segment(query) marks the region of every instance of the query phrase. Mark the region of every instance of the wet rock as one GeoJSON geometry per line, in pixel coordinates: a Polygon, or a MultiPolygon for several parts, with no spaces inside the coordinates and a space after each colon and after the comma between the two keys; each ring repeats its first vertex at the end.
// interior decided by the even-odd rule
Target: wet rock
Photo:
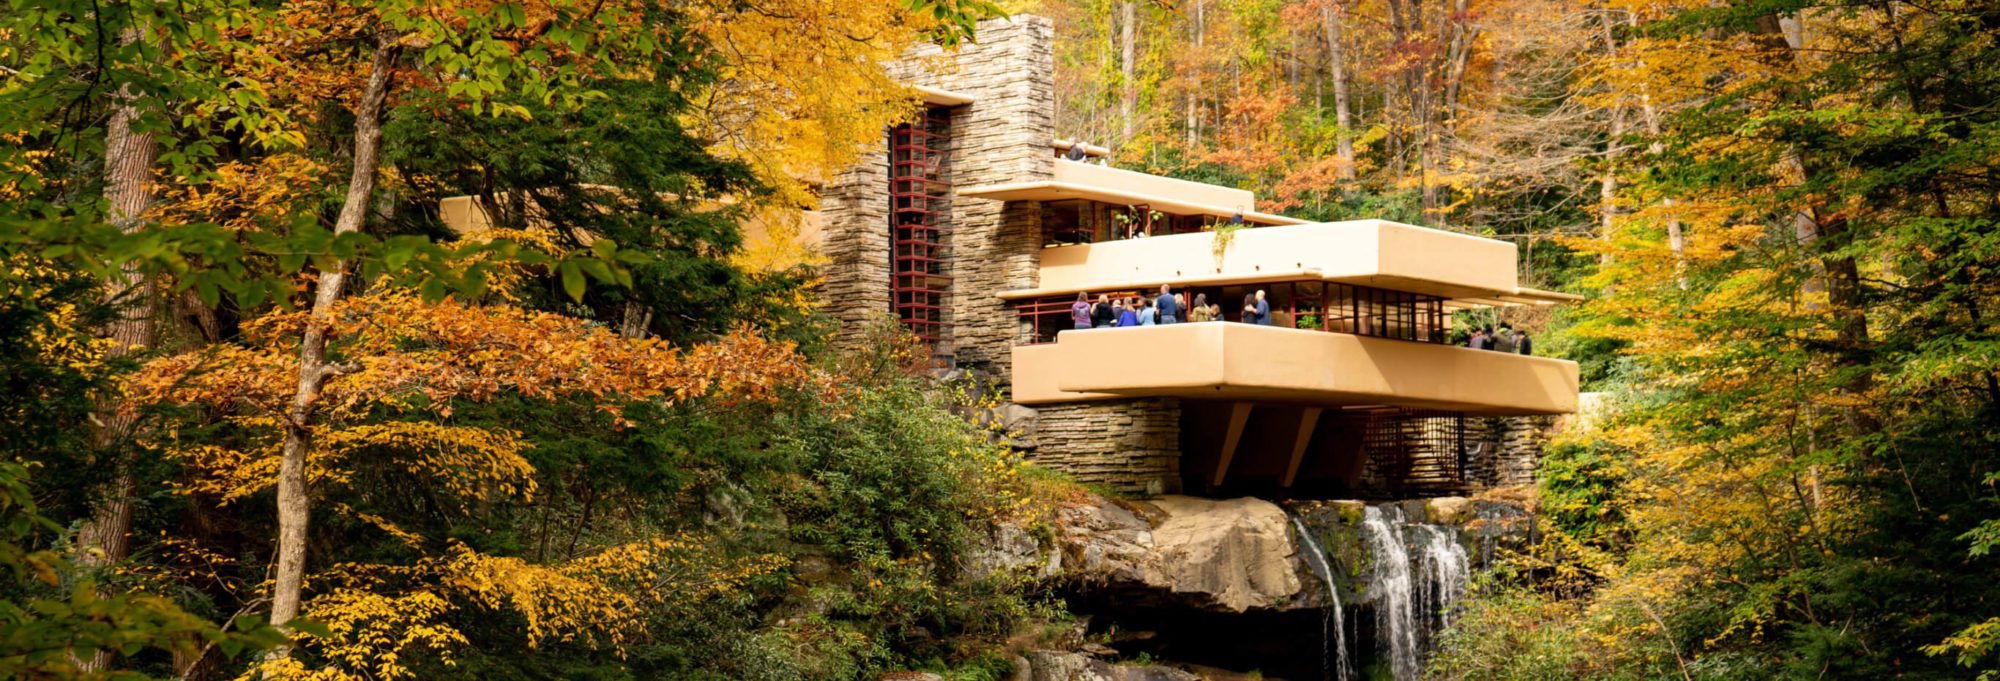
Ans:
{"type": "Polygon", "coordinates": [[[1394,502],[1390,502],[1383,505],[1399,507],[1404,518],[1420,520],[1428,517],[1429,508],[1427,499],[1408,499],[1394,502]]]}
{"type": "Polygon", "coordinates": [[[1358,500],[1333,500],[1331,501],[1319,502],[1321,506],[1331,507],[1341,523],[1352,525],[1361,523],[1365,516],[1366,503],[1358,500]]]}
{"type": "Polygon", "coordinates": [[[1428,522],[1436,524],[1462,525],[1473,518],[1473,501],[1463,497],[1442,497],[1427,500],[1427,511],[1423,517],[1428,518],[1428,522]]]}

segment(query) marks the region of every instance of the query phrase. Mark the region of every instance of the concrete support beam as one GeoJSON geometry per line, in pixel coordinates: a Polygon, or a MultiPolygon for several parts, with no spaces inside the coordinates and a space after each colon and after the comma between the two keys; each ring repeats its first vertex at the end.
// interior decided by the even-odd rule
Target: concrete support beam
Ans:
{"type": "Polygon", "coordinates": [[[1211,486],[1221,486],[1236,450],[1253,406],[1247,402],[1232,403],[1229,421],[1217,466],[1211,481],[1211,486]]]}
{"type": "Polygon", "coordinates": [[[1281,481],[1281,486],[1288,488],[1292,486],[1320,416],[1323,410],[1317,407],[1308,407],[1303,409],[1297,434],[1288,464],[1281,481]]]}

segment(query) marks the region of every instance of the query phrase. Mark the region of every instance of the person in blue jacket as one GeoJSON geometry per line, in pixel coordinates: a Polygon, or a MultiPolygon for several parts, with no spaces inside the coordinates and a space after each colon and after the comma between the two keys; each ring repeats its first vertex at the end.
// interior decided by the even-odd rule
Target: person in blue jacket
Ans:
{"type": "Polygon", "coordinates": [[[1134,327],[1139,326],[1139,318],[1136,309],[1139,305],[1138,299],[1135,299],[1123,305],[1120,309],[1118,320],[1116,326],[1123,328],[1134,327]]]}
{"type": "Polygon", "coordinates": [[[1184,316],[1179,299],[1172,293],[1168,285],[1163,284],[1160,288],[1160,294],[1155,300],[1154,306],[1157,310],[1157,323],[1162,325],[1179,323],[1184,316]]]}

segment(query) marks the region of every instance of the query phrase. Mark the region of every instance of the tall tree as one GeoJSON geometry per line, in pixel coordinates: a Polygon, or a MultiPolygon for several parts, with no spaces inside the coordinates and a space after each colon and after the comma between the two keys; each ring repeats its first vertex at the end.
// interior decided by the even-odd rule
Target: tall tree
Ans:
{"type": "Polygon", "coordinates": [[[1121,145],[1129,143],[1132,139],[1136,123],[1138,91],[1137,70],[1137,46],[1138,24],[1137,1],[1125,0],[1118,5],[1119,10],[1120,78],[1120,103],[1121,145]]]}
{"type": "Polygon", "coordinates": [[[1352,180],[1355,176],[1354,121],[1350,99],[1350,80],[1344,43],[1346,6],[1339,0],[1328,0],[1322,8],[1327,69],[1333,87],[1336,125],[1336,153],[1341,164],[1338,172],[1341,179],[1352,180]]]}

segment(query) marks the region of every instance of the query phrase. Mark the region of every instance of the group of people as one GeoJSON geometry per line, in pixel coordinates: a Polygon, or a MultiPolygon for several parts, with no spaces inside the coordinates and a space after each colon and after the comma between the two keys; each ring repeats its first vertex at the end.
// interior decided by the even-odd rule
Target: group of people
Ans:
{"type": "MultiPolygon", "coordinates": [[[[1162,285],[1156,297],[1137,296],[1113,298],[1101,293],[1093,304],[1087,292],[1080,292],[1072,307],[1073,329],[1128,327],[1225,320],[1221,303],[1209,303],[1205,293],[1196,293],[1191,304],[1180,294],[1172,292],[1169,285],[1162,285]]],[[[1241,317],[1244,323],[1271,324],[1270,305],[1263,290],[1245,296],[1241,317]]]]}
{"type": "Polygon", "coordinates": [[[1510,323],[1502,322],[1497,332],[1494,326],[1489,324],[1475,329],[1472,335],[1468,338],[1467,346],[1473,349],[1491,350],[1508,353],[1516,353],[1524,355],[1532,355],[1532,339],[1527,329],[1515,330],[1510,323]]]}
{"type": "MultiPolygon", "coordinates": [[[[1114,297],[1101,293],[1093,303],[1088,292],[1079,292],[1071,308],[1073,328],[1080,329],[1132,327],[1226,320],[1221,303],[1210,303],[1205,293],[1195,294],[1191,304],[1182,294],[1174,293],[1169,285],[1161,285],[1158,295],[1151,297],[1141,295],[1114,297]]],[[[1469,348],[1527,355],[1533,355],[1533,339],[1526,329],[1517,330],[1509,323],[1501,322],[1497,329],[1491,324],[1475,328],[1466,343],[1469,348]]],[[[1244,295],[1240,318],[1243,323],[1267,325],[1272,324],[1272,312],[1264,289],[1244,295]]]]}

